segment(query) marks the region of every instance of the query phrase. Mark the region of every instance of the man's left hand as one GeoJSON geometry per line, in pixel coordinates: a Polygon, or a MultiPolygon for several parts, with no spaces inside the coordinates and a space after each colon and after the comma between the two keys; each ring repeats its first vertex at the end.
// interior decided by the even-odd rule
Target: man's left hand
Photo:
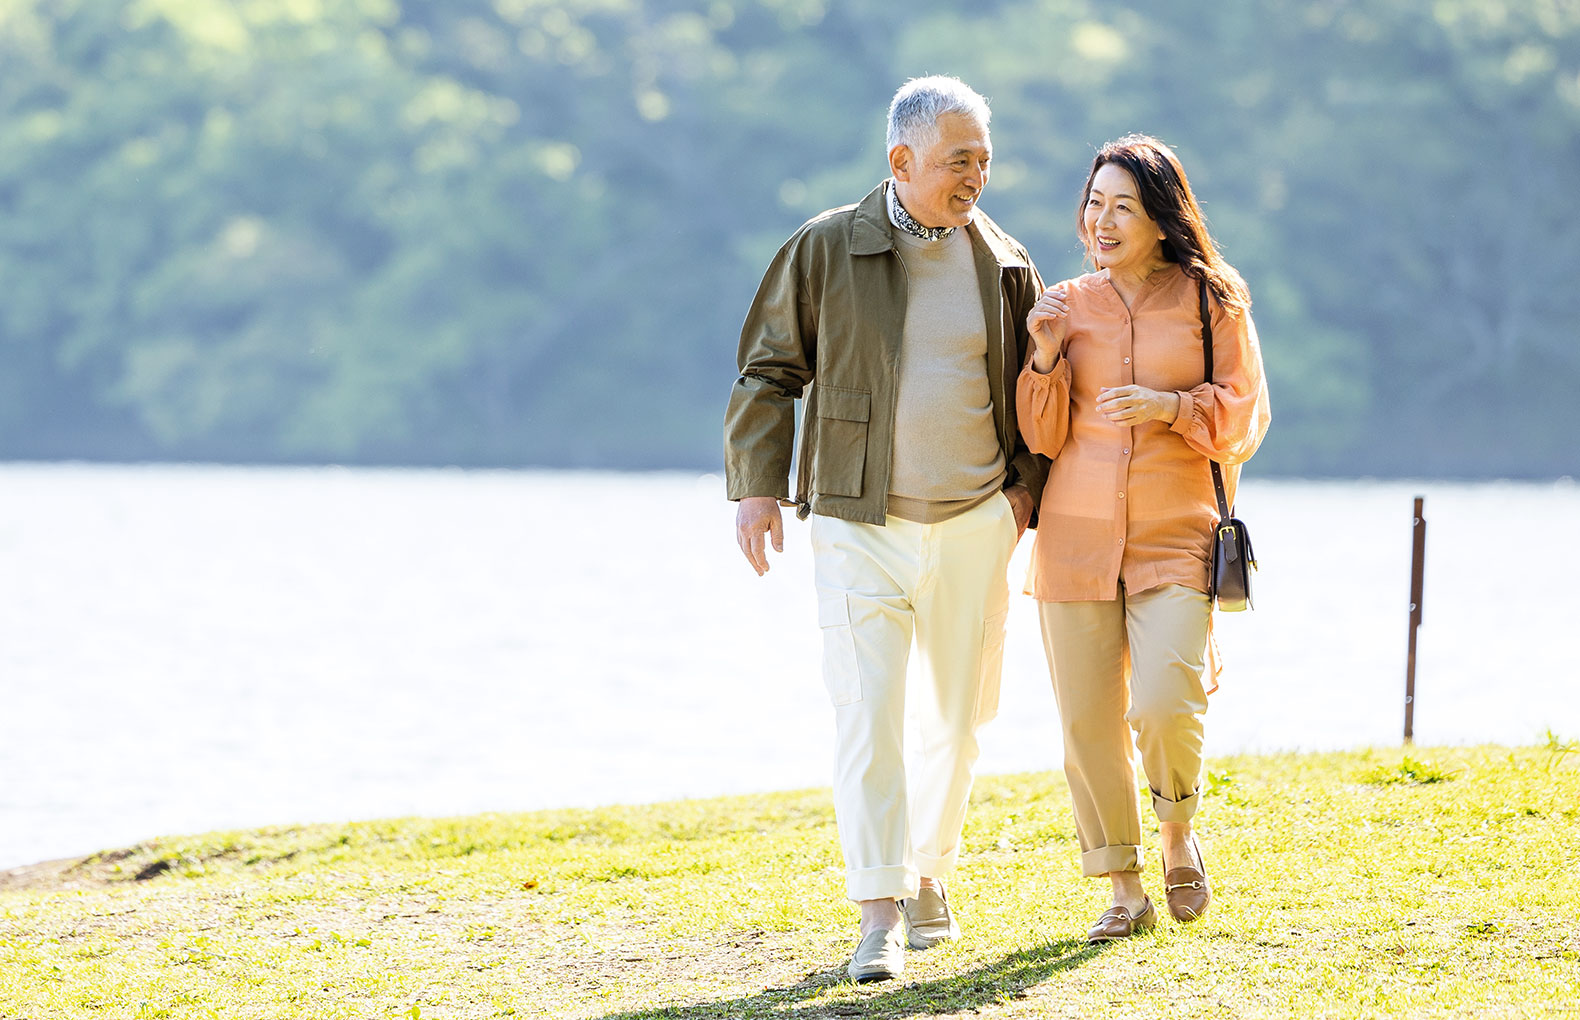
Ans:
{"type": "Polygon", "coordinates": [[[1034,508],[1034,502],[1028,488],[1021,484],[1015,484],[1004,490],[1004,495],[1010,502],[1017,527],[1017,541],[1023,535],[1029,524],[1034,508]]]}

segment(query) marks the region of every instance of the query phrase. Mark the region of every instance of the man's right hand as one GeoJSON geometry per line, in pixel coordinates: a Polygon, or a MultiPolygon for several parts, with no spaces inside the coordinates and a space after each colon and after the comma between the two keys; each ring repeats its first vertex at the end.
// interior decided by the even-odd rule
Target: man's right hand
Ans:
{"type": "Polygon", "coordinates": [[[765,535],[771,535],[774,551],[783,553],[783,523],[778,499],[771,497],[743,497],[738,503],[736,526],[738,544],[758,575],[762,576],[770,569],[764,541],[765,535]]]}

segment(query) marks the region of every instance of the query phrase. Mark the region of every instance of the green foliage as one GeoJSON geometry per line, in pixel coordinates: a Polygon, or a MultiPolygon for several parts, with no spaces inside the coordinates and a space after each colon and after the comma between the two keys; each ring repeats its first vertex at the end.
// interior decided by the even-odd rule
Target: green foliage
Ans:
{"type": "Polygon", "coordinates": [[[1554,768],[1562,766],[1566,757],[1572,754],[1580,754],[1580,741],[1563,741],[1550,728],[1545,735],[1545,749],[1548,753],[1547,767],[1550,772],[1554,768]]]}
{"type": "Polygon", "coordinates": [[[1451,769],[1447,771],[1433,764],[1421,762],[1405,754],[1400,764],[1396,766],[1378,765],[1364,771],[1358,775],[1359,782],[1374,785],[1415,784],[1421,785],[1448,782],[1456,775],[1451,769]]]}
{"type": "Polygon", "coordinates": [[[1555,417],[1580,382],[1580,293],[1566,277],[1580,259],[1580,199],[1564,169],[1580,165],[1580,7],[1566,0],[1381,0],[1368,4],[1250,0],[1196,6],[1160,0],[1006,0],[966,6],[931,0],[896,9],[875,0],[145,0],[12,0],[0,15],[0,455],[713,467],[738,325],[769,254],[805,217],[858,198],[884,174],[881,115],[896,84],[919,73],[959,73],[994,101],[995,172],[985,207],[1029,247],[1050,281],[1081,272],[1072,207],[1094,144],[1135,129],[1161,135],[1180,151],[1229,256],[1252,283],[1276,420],[1257,473],[1575,474],[1580,459],[1555,417]]]}

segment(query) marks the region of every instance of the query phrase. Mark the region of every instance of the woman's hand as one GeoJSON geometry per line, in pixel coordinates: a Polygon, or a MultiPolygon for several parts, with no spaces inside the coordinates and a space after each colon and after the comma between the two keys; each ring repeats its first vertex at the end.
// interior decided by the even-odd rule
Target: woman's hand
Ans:
{"type": "Polygon", "coordinates": [[[1051,370],[1062,352],[1062,346],[1068,330],[1068,306],[1066,302],[1066,291],[1062,285],[1046,289],[1035,303],[1027,318],[1027,326],[1035,345],[1032,361],[1033,371],[1045,374],[1051,370]]]}
{"type": "Polygon", "coordinates": [[[1134,384],[1100,389],[1096,406],[1097,411],[1111,422],[1121,426],[1134,426],[1156,419],[1170,425],[1176,420],[1179,410],[1179,395],[1174,392],[1162,392],[1134,384]]]}

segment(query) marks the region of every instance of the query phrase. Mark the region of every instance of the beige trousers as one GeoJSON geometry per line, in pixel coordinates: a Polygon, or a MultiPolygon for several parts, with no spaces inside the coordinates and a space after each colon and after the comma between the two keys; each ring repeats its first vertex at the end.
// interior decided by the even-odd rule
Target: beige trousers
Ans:
{"type": "Polygon", "coordinates": [[[1168,585],[1128,597],[1121,586],[1114,600],[1040,603],[1041,628],[1063,731],[1065,773],[1071,792],[1085,876],[1142,870],[1141,837],[1131,731],[1139,748],[1158,820],[1185,823],[1196,813],[1202,765],[1203,715],[1208,705],[1203,679],[1210,610],[1207,595],[1179,585],[1168,585]]]}
{"type": "Polygon", "coordinates": [[[853,900],[915,897],[921,876],[944,877],[954,868],[978,751],[977,728],[996,715],[1008,599],[1007,568],[1018,535],[1009,501],[1000,494],[948,521],[925,525],[889,516],[884,527],[821,516],[813,517],[811,532],[823,649],[823,673],[836,718],[835,809],[847,871],[847,892],[853,900]],[[903,742],[907,665],[913,637],[924,668],[917,706],[921,747],[915,790],[907,790],[903,742]]]}

